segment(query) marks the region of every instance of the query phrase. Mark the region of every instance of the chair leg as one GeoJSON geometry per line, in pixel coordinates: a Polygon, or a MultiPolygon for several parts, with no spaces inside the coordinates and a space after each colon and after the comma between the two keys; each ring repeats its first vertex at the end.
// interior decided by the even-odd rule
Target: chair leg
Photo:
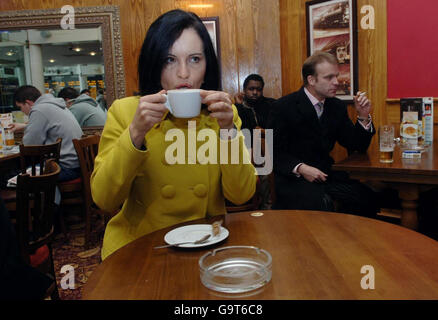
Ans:
{"type": "Polygon", "coordinates": [[[66,226],[63,211],[62,206],[61,206],[58,211],[58,219],[60,227],[66,242],[69,242],[68,232],[66,226]]]}
{"type": "MultiPolygon", "coordinates": [[[[51,299],[54,300],[60,300],[56,278],[56,274],[54,266],[53,254],[52,253],[52,247],[50,243],[48,245],[49,251],[49,255],[50,263],[51,273],[54,279],[54,287],[50,295],[51,299]]],[[[51,286],[50,291],[52,288],[51,286]]]]}
{"type": "MultiPolygon", "coordinates": [[[[90,210],[87,208],[86,207],[84,211],[85,215],[85,242],[84,244],[85,248],[89,248],[90,246],[91,225],[91,210],[90,210]]],[[[85,205],[84,206],[85,208],[85,205]]]]}

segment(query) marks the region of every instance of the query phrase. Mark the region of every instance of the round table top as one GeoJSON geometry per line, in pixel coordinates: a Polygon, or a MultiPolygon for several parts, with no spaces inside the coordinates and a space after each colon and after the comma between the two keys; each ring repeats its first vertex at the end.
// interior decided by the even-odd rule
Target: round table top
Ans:
{"type": "Polygon", "coordinates": [[[414,231],[399,226],[376,220],[345,214],[311,211],[280,210],[275,212],[270,210],[254,216],[251,212],[234,213],[212,219],[202,219],[178,225],[210,223],[215,219],[224,219],[223,226],[229,230],[229,237],[221,242],[204,248],[192,249],[174,248],[152,249],[156,246],[164,244],[164,234],[178,226],[166,228],[141,237],[120,249],[103,261],[91,275],[84,287],[83,299],[189,299],[273,299],[438,299],[438,242],[414,231]],[[213,249],[233,245],[251,245],[267,250],[272,255],[272,280],[259,290],[242,294],[225,294],[210,290],[201,283],[198,260],[202,255],[213,249]]]}

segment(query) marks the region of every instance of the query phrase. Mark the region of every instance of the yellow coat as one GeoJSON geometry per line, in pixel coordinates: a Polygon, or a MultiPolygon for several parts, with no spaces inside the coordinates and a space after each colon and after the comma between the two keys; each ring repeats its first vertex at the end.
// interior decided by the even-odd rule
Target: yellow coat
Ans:
{"type": "MultiPolygon", "coordinates": [[[[99,152],[95,160],[95,166],[91,179],[91,190],[94,201],[103,210],[114,212],[123,204],[121,211],[110,220],[105,230],[102,252],[102,259],[128,243],[148,233],[182,222],[226,213],[224,197],[236,204],[244,203],[252,197],[256,188],[256,169],[250,164],[248,151],[244,145],[244,139],[240,131],[241,121],[234,105],[233,107],[235,125],[239,130],[237,137],[227,141],[217,139],[218,149],[221,143],[229,146],[234,140],[238,145],[240,153],[240,160],[238,164],[220,164],[220,160],[213,164],[188,164],[195,159],[192,153],[188,152],[187,139],[194,136],[188,134],[187,119],[177,119],[170,115],[166,116],[146,134],[145,141],[146,151],[141,151],[133,146],[129,133],[129,127],[138,105],[139,97],[129,97],[115,101],[109,110],[106,122],[99,145],[99,152]],[[183,130],[185,137],[185,164],[170,164],[166,161],[165,150],[176,141],[165,141],[166,131],[177,128],[183,130]],[[242,162],[242,154],[246,161],[242,162]]],[[[217,121],[208,116],[208,110],[202,110],[201,115],[189,120],[196,121],[196,131],[209,128],[218,133],[219,127],[217,121]]],[[[203,145],[206,141],[197,141],[197,148],[203,145]]]]}

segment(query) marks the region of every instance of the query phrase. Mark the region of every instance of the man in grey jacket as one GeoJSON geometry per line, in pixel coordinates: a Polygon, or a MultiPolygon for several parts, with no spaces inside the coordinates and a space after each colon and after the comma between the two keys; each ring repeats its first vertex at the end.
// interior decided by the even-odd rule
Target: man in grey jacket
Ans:
{"type": "Polygon", "coordinates": [[[58,97],[63,98],[65,101],[67,106],[73,114],[77,120],[81,127],[96,126],[103,126],[106,120],[106,116],[105,112],[101,109],[98,103],[93,98],[88,95],[84,93],[79,95],[75,88],[69,87],[65,87],[59,92],[58,97]]]}
{"type": "Polygon", "coordinates": [[[73,115],[68,109],[63,99],[59,98],[55,98],[52,94],[47,94],[41,95],[40,91],[35,87],[26,85],[18,88],[14,95],[14,103],[20,108],[22,112],[29,116],[29,121],[24,127],[17,124],[12,125],[13,130],[24,129],[23,140],[23,145],[42,145],[54,143],[58,138],[62,138],[60,154],[60,161],[61,171],[58,180],[63,181],[72,180],[80,176],[79,160],[73,144],[72,139],[80,139],[83,133],[81,128],[73,115]]]}

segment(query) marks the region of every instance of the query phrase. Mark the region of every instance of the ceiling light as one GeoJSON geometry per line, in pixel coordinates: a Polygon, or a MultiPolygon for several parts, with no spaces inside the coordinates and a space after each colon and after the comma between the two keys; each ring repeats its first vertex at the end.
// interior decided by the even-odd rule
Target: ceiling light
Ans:
{"type": "Polygon", "coordinates": [[[49,61],[50,63],[54,63],[56,61],[54,59],[50,59],[49,61]]]}
{"type": "Polygon", "coordinates": [[[73,48],[74,51],[79,52],[82,50],[80,47],[77,47],[73,48]]]}
{"type": "Polygon", "coordinates": [[[190,4],[189,7],[192,8],[212,8],[213,6],[213,4],[190,4]]]}
{"type": "Polygon", "coordinates": [[[7,57],[8,56],[10,56],[14,55],[14,52],[13,51],[10,51],[6,52],[7,57]]]}
{"type": "Polygon", "coordinates": [[[93,51],[91,52],[90,53],[91,56],[95,56],[96,54],[97,53],[93,51]]]}

